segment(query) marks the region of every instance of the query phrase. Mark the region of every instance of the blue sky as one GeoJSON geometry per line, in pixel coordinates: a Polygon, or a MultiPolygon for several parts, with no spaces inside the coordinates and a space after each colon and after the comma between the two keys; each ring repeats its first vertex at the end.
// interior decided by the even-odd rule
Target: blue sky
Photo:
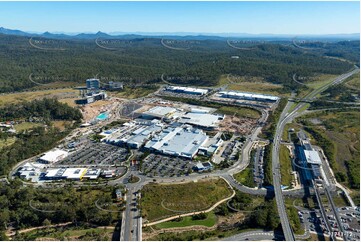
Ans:
{"type": "Polygon", "coordinates": [[[0,2],[0,26],[7,28],[27,31],[46,32],[95,32],[99,31],[106,32],[185,32],[208,33],[248,33],[257,34],[261,33],[282,34],[325,34],[348,33],[359,33],[360,23],[360,7],[359,2],[0,2]]]}

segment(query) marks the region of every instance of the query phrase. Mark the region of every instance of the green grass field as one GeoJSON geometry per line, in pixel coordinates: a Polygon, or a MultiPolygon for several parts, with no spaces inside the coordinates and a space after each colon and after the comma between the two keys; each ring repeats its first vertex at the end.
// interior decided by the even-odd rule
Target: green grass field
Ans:
{"type": "Polygon", "coordinates": [[[261,114],[257,110],[249,108],[242,107],[224,106],[218,109],[217,108],[217,113],[219,113],[229,115],[235,115],[240,118],[245,118],[245,117],[249,118],[253,118],[257,119],[261,117],[261,114]]]}
{"type": "Polygon", "coordinates": [[[185,213],[195,211],[201,211],[207,209],[222,199],[229,197],[232,193],[226,182],[221,179],[217,180],[213,179],[211,180],[167,185],[163,184],[147,184],[142,190],[142,196],[140,204],[142,209],[142,213],[145,218],[150,221],[154,221],[181,213],[185,213]]]}
{"type": "Polygon", "coordinates": [[[283,86],[279,84],[275,84],[268,82],[266,82],[263,78],[259,77],[245,77],[247,76],[239,77],[234,77],[230,76],[231,83],[227,78],[227,75],[222,75],[219,80],[218,85],[218,86],[222,86],[226,84],[229,84],[228,89],[231,90],[249,92],[261,93],[275,95],[284,96],[288,96],[289,94],[282,91],[283,90],[283,86]]]}
{"type": "Polygon", "coordinates": [[[39,127],[43,125],[44,124],[38,123],[26,122],[22,122],[22,123],[14,125],[15,130],[18,132],[19,132],[30,129],[37,127],[39,127]]]}
{"type": "Polygon", "coordinates": [[[360,90],[360,73],[357,73],[350,77],[349,80],[346,81],[344,85],[346,85],[348,87],[355,89],[360,90]]]}
{"type": "Polygon", "coordinates": [[[41,98],[48,97],[46,98],[54,97],[58,97],[60,102],[62,98],[62,96],[66,97],[70,95],[78,95],[79,91],[69,88],[65,88],[63,89],[47,90],[33,91],[16,93],[0,95],[0,106],[8,104],[14,104],[18,103],[22,101],[29,101],[41,98]]]}
{"type": "Polygon", "coordinates": [[[234,179],[246,186],[254,188],[256,184],[254,182],[253,175],[253,171],[251,167],[247,167],[247,168],[238,173],[234,174],[234,179]]]}
{"type": "Polygon", "coordinates": [[[156,91],[159,88],[157,87],[138,87],[134,88],[126,87],[121,91],[117,92],[109,92],[109,95],[112,96],[120,98],[133,99],[147,96],[147,95],[152,93],[156,91]]]}
{"type": "Polygon", "coordinates": [[[0,150],[5,147],[9,146],[15,143],[16,139],[16,137],[10,137],[6,140],[4,139],[0,139],[0,150]]]}
{"type": "Polygon", "coordinates": [[[154,226],[158,229],[170,228],[179,227],[185,227],[198,225],[202,226],[211,227],[215,225],[217,220],[216,215],[212,212],[208,213],[207,214],[207,218],[203,220],[196,220],[192,219],[192,216],[191,216],[180,218],[180,221],[174,221],[164,222],[156,225],[154,226]]]}
{"type": "Polygon", "coordinates": [[[310,88],[315,89],[320,88],[320,87],[333,81],[337,76],[338,75],[334,75],[324,74],[323,75],[319,75],[315,77],[313,77],[311,81],[307,83],[307,86],[310,88]]]}
{"type": "Polygon", "coordinates": [[[282,185],[291,186],[292,179],[291,170],[292,172],[290,155],[288,148],[286,146],[282,145],[280,147],[280,157],[279,157],[281,173],[281,183],[282,185]]]}
{"type": "Polygon", "coordinates": [[[26,240],[78,240],[82,241],[97,240],[110,241],[112,240],[112,236],[114,229],[110,228],[90,228],[84,229],[82,228],[78,229],[75,227],[66,226],[68,227],[49,228],[45,229],[34,230],[27,233],[21,234],[21,239],[26,240]]]}

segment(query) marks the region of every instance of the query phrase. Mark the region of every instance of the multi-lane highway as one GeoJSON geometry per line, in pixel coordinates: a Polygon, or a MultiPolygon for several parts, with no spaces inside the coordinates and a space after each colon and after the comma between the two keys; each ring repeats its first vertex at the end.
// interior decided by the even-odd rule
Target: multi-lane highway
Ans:
{"type": "MultiPolygon", "coordinates": [[[[291,106],[292,102],[289,101],[280,116],[275,133],[273,146],[272,153],[272,164],[273,182],[275,194],[278,210],[280,216],[282,227],[286,241],[295,240],[294,234],[290,225],[286,211],[281,189],[281,180],[279,158],[279,150],[281,138],[286,124],[294,119],[298,111],[304,107],[307,103],[300,103],[295,107],[291,113],[288,113],[291,106]]],[[[304,99],[311,100],[315,99],[317,96],[319,94],[331,86],[339,84],[346,79],[359,71],[359,70],[355,65],[355,68],[349,72],[339,76],[331,82],[316,89],[312,91],[304,97],[304,99]]]]}

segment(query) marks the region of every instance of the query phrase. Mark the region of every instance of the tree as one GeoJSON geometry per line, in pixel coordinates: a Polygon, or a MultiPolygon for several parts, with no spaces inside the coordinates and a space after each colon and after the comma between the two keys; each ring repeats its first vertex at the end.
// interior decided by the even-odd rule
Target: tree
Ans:
{"type": "Polygon", "coordinates": [[[51,221],[50,220],[46,218],[45,220],[44,218],[44,221],[42,223],[43,226],[50,226],[51,225],[51,221]]]}

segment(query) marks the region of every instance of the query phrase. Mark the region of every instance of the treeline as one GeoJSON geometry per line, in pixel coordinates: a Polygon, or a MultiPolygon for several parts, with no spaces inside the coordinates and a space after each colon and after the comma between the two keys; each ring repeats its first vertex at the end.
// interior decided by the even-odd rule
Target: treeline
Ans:
{"type": "MultiPolygon", "coordinates": [[[[345,110],[348,108],[353,108],[357,107],[356,105],[340,103],[329,102],[322,100],[317,100],[312,102],[309,108],[310,110],[325,109],[335,108],[342,109],[339,111],[345,110]]],[[[353,96],[352,99],[354,100],[353,96]]]]}
{"type": "Polygon", "coordinates": [[[15,105],[8,105],[0,108],[0,121],[12,121],[20,119],[29,118],[39,118],[45,121],[54,120],[70,120],[79,121],[82,119],[82,115],[79,109],[71,107],[69,105],[60,102],[56,99],[51,99],[45,98],[40,100],[35,100],[28,102],[23,102],[19,104],[15,105]]]}
{"type": "Polygon", "coordinates": [[[280,222],[276,201],[275,199],[270,199],[272,200],[267,200],[260,205],[251,215],[249,218],[248,223],[250,223],[252,228],[253,227],[258,228],[262,228],[268,230],[273,230],[277,228],[279,226],[280,222]]]}
{"type": "Polygon", "coordinates": [[[72,222],[76,224],[87,223],[94,224],[100,226],[107,226],[119,219],[117,214],[102,211],[95,206],[95,201],[99,199],[108,202],[112,202],[112,193],[113,187],[83,187],[77,189],[71,186],[67,186],[62,188],[35,188],[31,186],[24,187],[20,180],[13,180],[10,185],[5,185],[0,188],[0,231],[4,231],[7,224],[10,224],[17,229],[68,222],[72,222]],[[54,212],[42,212],[38,210],[52,211],[54,212]]]}
{"type": "MultiPolygon", "coordinates": [[[[0,91],[7,92],[21,91],[39,85],[29,80],[30,73],[34,81],[41,84],[56,82],[75,82],[83,84],[84,80],[98,73],[103,82],[111,81],[123,81],[127,84],[142,83],[154,83],[161,82],[161,75],[172,76],[171,82],[188,85],[198,85],[209,86],[216,85],[220,76],[227,73],[243,76],[256,76],[261,77],[270,82],[283,84],[286,92],[300,87],[300,85],[292,81],[292,74],[297,73],[303,76],[312,76],[320,73],[331,74],[339,74],[351,69],[352,64],[335,59],[322,57],[325,53],[321,51],[305,52],[292,46],[285,46],[275,43],[266,43],[257,45],[253,51],[242,51],[229,47],[225,41],[215,40],[205,40],[194,46],[188,51],[182,51],[172,50],[162,46],[160,39],[152,38],[131,39],[132,44],[120,46],[115,52],[100,48],[91,40],[57,40],[52,42],[58,47],[64,48],[64,51],[46,51],[32,47],[27,37],[0,35],[0,91]],[[235,55],[239,56],[238,60],[230,57],[235,55]]],[[[340,53],[353,53],[355,47],[341,43],[340,53]]],[[[336,42],[334,48],[339,47],[336,42]]],[[[43,42],[49,42],[45,38],[43,42]]],[[[55,46],[45,46],[50,48],[55,46]]]]}
{"type": "Polygon", "coordinates": [[[356,189],[360,189],[360,172],[359,174],[360,168],[360,162],[358,161],[353,160],[349,160],[345,162],[345,164],[347,168],[347,172],[349,183],[351,188],[356,189]]]}

